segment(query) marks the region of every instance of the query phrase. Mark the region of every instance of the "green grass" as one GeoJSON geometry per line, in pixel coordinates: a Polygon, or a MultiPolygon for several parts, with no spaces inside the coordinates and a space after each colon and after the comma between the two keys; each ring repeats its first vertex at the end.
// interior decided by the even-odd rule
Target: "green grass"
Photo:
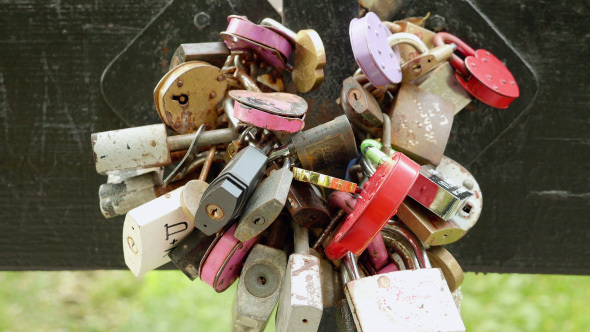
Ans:
{"type": "MultiPolygon", "coordinates": [[[[95,271],[91,272],[0,272],[0,331],[223,331],[228,331],[231,305],[235,291],[235,285],[220,295],[200,281],[190,282],[180,271],[162,271],[152,272],[142,279],[136,279],[129,271],[95,271]]],[[[462,315],[468,331],[585,331],[590,325],[590,316],[588,312],[588,301],[590,297],[590,276],[565,276],[498,274],[479,274],[467,273],[462,289],[463,293],[462,315]]],[[[268,324],[267,331],[274,331],[274,319],[268,324]]]]}

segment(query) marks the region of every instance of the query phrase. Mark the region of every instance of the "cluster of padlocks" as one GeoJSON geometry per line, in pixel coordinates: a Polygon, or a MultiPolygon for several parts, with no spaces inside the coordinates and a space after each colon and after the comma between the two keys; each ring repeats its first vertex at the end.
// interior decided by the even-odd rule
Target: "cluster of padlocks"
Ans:
{"type": "Polygon", "coordinates": [[[110,176],[99,192],[101,209],[106,218],[126,214],[123,230],[123,246],[126,265],[138,277],[171,261],[191,280],[199,278],[221,293],[238,280],[231,321],[232,331],[263,331],[277,303],[276,331],[315,331],[322,328],[328,316],[336,316],[339,330],[465,331],[459,312],[463,274],[458,262],[441,246],[457,241],[478,221],[482,207],[482,194],[475,178],[460,164],[443,155],[455,115],[475,98],[489,105],[505,109],[518,95],[518,85],[503,64],[487,50],[474,50],[452,34],[424,29],[425,18],[411,18],[394,22],[383,22],[372,12],[350,22],[350,43],[360,69],[344,81],[337,101],[344,114],[311,129],[303,130],[308,106],[304,98],[286,91],[305,93],[319,87],[324,79],[325,51],[319,35],[311,29],[294,32],[270,18],[256,24],[241,16],[231,16],[222,42],[182,44],[174,54],[169,71],[154,90],[155,106],[163,123],[93,134],[92,141],[97,172],[110,176]],[[165,178],[163,168],[178,162],[165,178]]]}

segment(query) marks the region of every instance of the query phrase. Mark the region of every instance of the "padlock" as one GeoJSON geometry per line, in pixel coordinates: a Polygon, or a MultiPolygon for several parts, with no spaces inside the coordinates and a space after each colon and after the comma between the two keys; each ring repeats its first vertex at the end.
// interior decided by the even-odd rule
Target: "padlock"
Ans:
{"type": "Polygon", "coordinates": [[[308,130],[296,134],[291,138],[291,142],[288,146],[293,155],[296,155],[301,164],[302,168],[331,176],[343,178],[345,174],[346,166],[348,161],[358,156],[358,152],[354,135],[352,128],[346,116],[342,115],[332,120],[308,130]]]}
{"type": "Polygon", "coordinates": [[[309,254],[309,244],[308,229],[294,222],[293,226],[295,253],[290,255],[287,266],[287,270],[280,297],[276,317],[276,332],[295,331],[317,331],[321,320],[323,309],[323,301],[321,285],[320,263],[318,258],[309,254]]]}
{"type": "MultiPolygon", "coordinates": [[[[335,306],[336,323],[338,332],[354,332],[358,331],[352,314],[351,309],[345,296],[337,302],[335,306]]],[[[340,264],[339,270],[339,274],[341,279],[341,283],[344,285],[351,280],[350,276],[346,268],[345,264],[340,264]]]]}
{"type": "Polygon", "coordinates": [[[432,247],[426,250],[428,256],[433,268],[440,268],[444,276],[448,286],[451,292],[453,293],[458,290],[462,283],[464,279],[464,275],[463,271],[461,267],[455,258],[443,247],[438,246],[436,247],[432,247]]]}
{"type": "Polygon", "coordinates": [[[436,170],[444,176],[447,182],[457,185],[461,185],[473,193],[473,194],[459,212],[453,216],[451,220],[458,225],[466,232],[473,227],[479,218],[480,217],[483,205],[483,199],[482,192],[476,180],[470,172],[461,165],[453,160],[445,156],[443,156],[436,170]]]}
{"type": "MultiPolygon", "coordinates": [[[[234,77],[237,78],[240,83],[246,90],[251,91],[258,92],[262,92],[256,83],[256,80],[251,77],[248,72],[248,69],[245,64],[247,58],[249,58],[248,56],[244,56],[241,54],[236,54],[234,57],[234,65],[236,69],[234,73],[234,77]]],[[[250,72],[256,67],[255,66],[250,68],[250,72]]],[[[276,55],[281,59],[280,55],[276,55]]],[[[246,55],[250,55],[247,52],[246,55]]]]}
{"type": "MultiPolygon", "coordinates": [[[[96,169],[99,174],[106,174],[111,171],[170,165],[172,163],[171,152],[187,149],[195,139],[196,133],[168,137],[165,124],[152,125],[95,133],[91,135],[92,144],[96,169]]],[[[226,143],[239,137],[231,127],[209,131],[205,131],[199,135],[197,147],[226,143]]]]}
{"type": "Polygon", "coordinates": [[[353,54],[357,63],[370,82],[376,87],[382,87],[390,83],[397,83],[401,81],[402,77],[401,69],[400,65],[399,52],[391,48],[387,39],[391,34],[388,28],[383,25],[375,13],[369,12],[362,19],[355,18],[350,22],[349,31],[353,54]]]}
{"type": "Polygon", "coordinates": [[[395,101],[388,114],[391,119],[392,144],[395,149],[407,154],[415,160],[423,164],[429,163],[438,165],[446,147],[454,117],[454,106],[451,102],[409,83],[402,83],[395,101]]]}
{"type": "MultiPolygon", "coordinates": [[[[224,157],[225,162],[227,163],[242,149],[247,146],[246,138],[254,128],[255,127],[248,127],[241,133],[238,139],[234,140],[228,144],[224,157]]],[[[232,108],[233,110],[233,105],[232,108]]]]}
{"type": "Polygon", "coordinates": [[[302,169],[297,167],[293,167],[294,179],[298,181],[310,183],[310,184],[334,190],[355,193],[357,189],[357,184],[352,182],[347,181],[333,177],[323,174],[311,171],[302,169]]]}
{"type": "Polygon", "coordinates": [[[397,232],[390,227],[386,226],[381,232],[382,237],[387,250],[390,256],[390,263],[380,270],[379,269],[378,274],[409,269],[416,269],[422,267],[412,247],[409,243],[408,239],[398,232],[397,232]]]}
{"type": "Polygon", "coordinates": [[[129,211],[126,216],[123,227],[123,247],[125,262],[129,269],[138,277],[170,261],[168,254],[180,241],[193,231],[195,222],[185,214],[181,206],[181,197],[183,188],[179,188],[171,192],[129,211]]]}
{"type": "Polygon", "coordinates": [[[130,177],[114,183],[107,183],[103,184],[99,187],[100,211],[106,219],[125,214],[132,209],[150,201],[158,197],[155,187],[162,183],[162,171],[152,171],[150,172],[130,177]]]}
{"type": "Polygon", "coordinates": [[[210,251],[200,268],[200,279],[214,288],[216,292],[223,292],[232,285],[239,276],[246,257],[252,248],[258,241],[260,237],[255,237],[243,243],[234,237],[236,226],[235,224],[228,229],[224,233],[219,240],[210,251]]]}
{"type": "Polygon", "coordinates": [[[270,226],[279,215],[285,205],[293,178],[293,174],[290,170],[290,160],[286,157],[284,166],[277,170],[272,171],[270,175],[257,186],[249,200],[238,222],[235,237],[241,241],[244,242],[261,233],[270,226]]]}
{"type": "Polygon", "coordinates": [[[422,165],[420,173],[414,184],[407,195],[444,220],[449,220],[463,209],[467,202],[474,194],[461,185],[452,184],[444,180],[444,175],[437,171],[430,165],[422,165]]]}
{"type": "Polygon", "coordinates": [[[194,280],[199,277],[200,271],[200,267],[212,247],[219,241],[220,237],[219,233],[209,236],[197,230],[194,231],[181,241],[179,242],[178,246],[171,250],[168,255],[173,264],[191,280],[194,280]]]}
{"type": "Polygon", "coordinates": [[[189,61],[181,64],[164,75],[157,85],[154,91],[154,98],[157,111],[162,121],[176,132],[180,134],[185,134],[194,131],[205,123],[209,129],[214,129],[216,125],[217,113],[216,105],[224,98],[227,88],[227,82],[224,75],[219,68],[202,61],[189,61]]]}
{"type": "Polygon", "coordinates": [[[307,107],[307,103],[303,98],[293,94],[285,93],[265,93],[252,91],[238,90],[232,90],[229,94],[235,100],[234,109],[234,116],[242,122],[251,125],[273,131],[292,133],[296,133],[303,128],[307,107]]]}
{"type": "Polygon", "coordinates": [[[373,135],[378,136],[382,134],[383,114],[377,101],[373,95],[367,92],[357,80],[353,77],[349,77],[343,81],[343,85],[340,96],[340,104],[350,123],[359,129],[367,132],[373,135]]]}
{"type": "Polygon", "coordinates": [[[433,42],[435,46],[441,46],[445,44],[454,43],[457,47],[457,51],[465,57],[464,61],[456,55],[452,56],[449,62],[456,71],[456,76],[462,86],[473,96],[482,102],[490,106],[502,109],[506,109],[519,95],[519,89],[515,79],[505,65],[495,56],[489,51],[482,49],[475,50],[457,37],[451,34],[444,32],[439,32],[434,37],[433,42]]]}
{"type": "Polygon", "coordinates": [[[255,24],[251,22],[244,16],[239,16],[233,15],[228,17],[228,27],[221,35],[229,49],[233,51],[236,50],[249,49],[256,52],[261,58],[271,66],[281,70],[285,68],[285,59],[288,59],[292,51],[292,47],[288,41],[280,35],[269,29],[255,24]]]}
{"type": "Polygon", "coordinates": [[[454,104],[456,114],[468,105],[471,101],[471,97],[458,81],[455,75],[455,71],[448,61],[439,65],[429,73],[416,79],[412,83],[427,91],[450,101],[454,104]]]}
{"type": "Polygon", "coordinates": [[[220,173],[216,179],[212,181],[203,196],[196,214],[195,222],[195,226],[205,234],[210,235],[218,231],[241,213],[246,202],[252,193],[261,178],[266,167],[267,157],[262,151],[253,146],[248,146],[240,151],[226,166],[220,173]]]}
{"type": "MultiPolygon", "coordinates": [[[[425,269],[397,271],[362,278],[358,278],[358,273],[352,274],[352,280],[345,284],[345,292],[357,329],[361,331],[381,331],[386,326],[390,330],[413,331],[465,331],[465,327],[440,269],[425,269]]],[[[351,267],[352,272],[357,269],[354,255],[345,255],[344,264],[351,267]]]]}
{"type": "Polygon", "coordinates": [[[419,165],[414,162],[402,153],[398,152],[394,153],[392,158],[373,147],[361,145],[362,152],[371,158],[374,163],[379,165],[377,170],[365,184],[352,212],[336,231],[326,246],[326,255],[331,259],[341,259],[348,250],[356,254],[360,254],[369,244],[396,212],[405,197],[419,174],[419,165]]]}
{"type": "Polygon", "coordinates": [[[402,204],[398,210],[397,217],[425,244],[431,246],[445,245],[459,240],[466,232],[452,220],[445,220],[432,213],[416,202],[410,199],[406,199],[402,204]]]}
{"type": "Polygon", "coordinates": [[[293,220],[304,227],[321,227],[327,224],[330,220],[330,216],[326,208],[326,204],[322,198],[318,197],[313,190],[311,185],[305,182],[293,181],[290,186],[285,207],[293,220]]]}
{"type": "Polygon", "coordinates": [[[223,42],[209,42],[205,43],[194,43],[182,44],[176,49],[170,62],[169,70],[171,70],[184,62],[195,61],[201,61],[206,62],[216,67],[221,68],[230,54],[230,51],[223,42]]]}
{"type": "Polygon", "coordinates": [[[263,331],[278,300],[285,273],[287,261],[285,252],[279,249],[283,246],[288,224],[288,219],[281,216],[271,227],[265,244],[256,244],[248,255],[241,272],[231,315],[231,321],[232,331],[263,331]]]}

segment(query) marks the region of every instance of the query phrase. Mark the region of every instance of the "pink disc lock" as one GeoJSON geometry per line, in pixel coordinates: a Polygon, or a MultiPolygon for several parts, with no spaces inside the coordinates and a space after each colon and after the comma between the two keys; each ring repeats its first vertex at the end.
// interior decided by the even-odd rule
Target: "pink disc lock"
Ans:
{"type": "Polygon", "coordinates": [[[377,87],[382,87],[390,83],[399,83],[402,78],[399,55],[390,47],[388,40],[391,33],[381,22],[376,14],[370,12],[360,19],[354,19],[350,22],[349,33],[353,52],[356,62],[372,84],[377,87]]]}
{"type": "Polygon", "coordinates": [[[230,15],[228,19],[229,24],[226,30],[226,32],[235,34],[269,47],[278,50],[287,60],[292,52],[292,47],[288,40],[283,37],[279,34],[265,27],[253,23],[243,16],[230,15]]]}
{"type": "Polygon", "coordinates": [[[216,292],[222,292],[231,286],[239,276],[246,257],[252,248],[258,242],[259,236],[255,237],[243,243],[234,237],[234,233],[237,226],[234,224],[224,233],[210,253],[203,265],[200,277],[205,282],[214,288],[216,292]]]}
{"type": "MultiPolygon", "coordinates": [[[[366,250],[368,254],[369,260],[372,266],[378,271],[386,266],[389,262],[389,254],[381,234],[379,232],[368,246],[366,250]]],[[[351,214],[356,204],[356,199],[351,194],[339,191],[334,191],[328,198],[330,208],[336,207],[342,209],[346,214],[351,214]]]]}
{"type": "Polygon", "coordinates": [[[221,35],[225,43],[230,50],[247,50],[245,49],[253,50],[269,65],[278,69],[285,69],[285,61],[279,51],[243,37],[238,35],[226,32],[222,32],[221,35]]]}
{"type": "Polygon", "coordinates": [[[295,133],[303,129],[305,123],[304,121],[307,108],[307,104],[304,99],[293,94],[283,93],[265,93],[250,91],[234,90],[230,92],[230,96],[235,99],[234,108],[234,116],[242,122],[253,126],[279,132],[295,133]]]}

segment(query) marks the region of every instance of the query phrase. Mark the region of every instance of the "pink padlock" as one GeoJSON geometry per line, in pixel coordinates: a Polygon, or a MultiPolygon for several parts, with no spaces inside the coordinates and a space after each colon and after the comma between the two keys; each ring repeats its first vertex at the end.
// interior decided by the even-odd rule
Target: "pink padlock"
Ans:
{"type": "Polygon", "coordinates": [[[275,49],[266,46],[238,35],[226,32],[220,32],[221,35],[225,43],[229,49],[233,51],[238,50],[254,50],[265,62],[271,66],[281,70],[285,68],[285,61],[283,57],[279,51],[275,49]]]}
{"type": "Polygon", "coordinates": [[[246,257],[252,248],[258,241],[260,237],[255,237],[243,243],[234,237],[234,233],[236,228],[236,223],[226,231],[213,248],[209,254],[205,262],[202,264],[200,278],[205,282],[214,288],[216,292],[222,292],[231,286],[239,276],[246,257]]]}
{"type": "Polygon", "coordinates": [[[359,66],[370,82],[377,87],[382,87],[390,83],[399,83],[402,78],[399,53],[392,49],[389,43],[388,38],[391,34],[390,30],[383,25],[377,15],[369,11],[362,19],[354,19],[350,22],[349,31],[352,49],[356,61],[359,66]]]}
{"type": "Polygon", "coordinates": [[[234,90],[230,92],[230,96],[235,99],[234,108],[234,116],[242,122],[253,126],[279,132],[295,133],[303,129],[305,123],[304,121],[307,108],[307,104],[304,99],[294,94],[282,93],[266,93],[251,91],[234,90]]]}

